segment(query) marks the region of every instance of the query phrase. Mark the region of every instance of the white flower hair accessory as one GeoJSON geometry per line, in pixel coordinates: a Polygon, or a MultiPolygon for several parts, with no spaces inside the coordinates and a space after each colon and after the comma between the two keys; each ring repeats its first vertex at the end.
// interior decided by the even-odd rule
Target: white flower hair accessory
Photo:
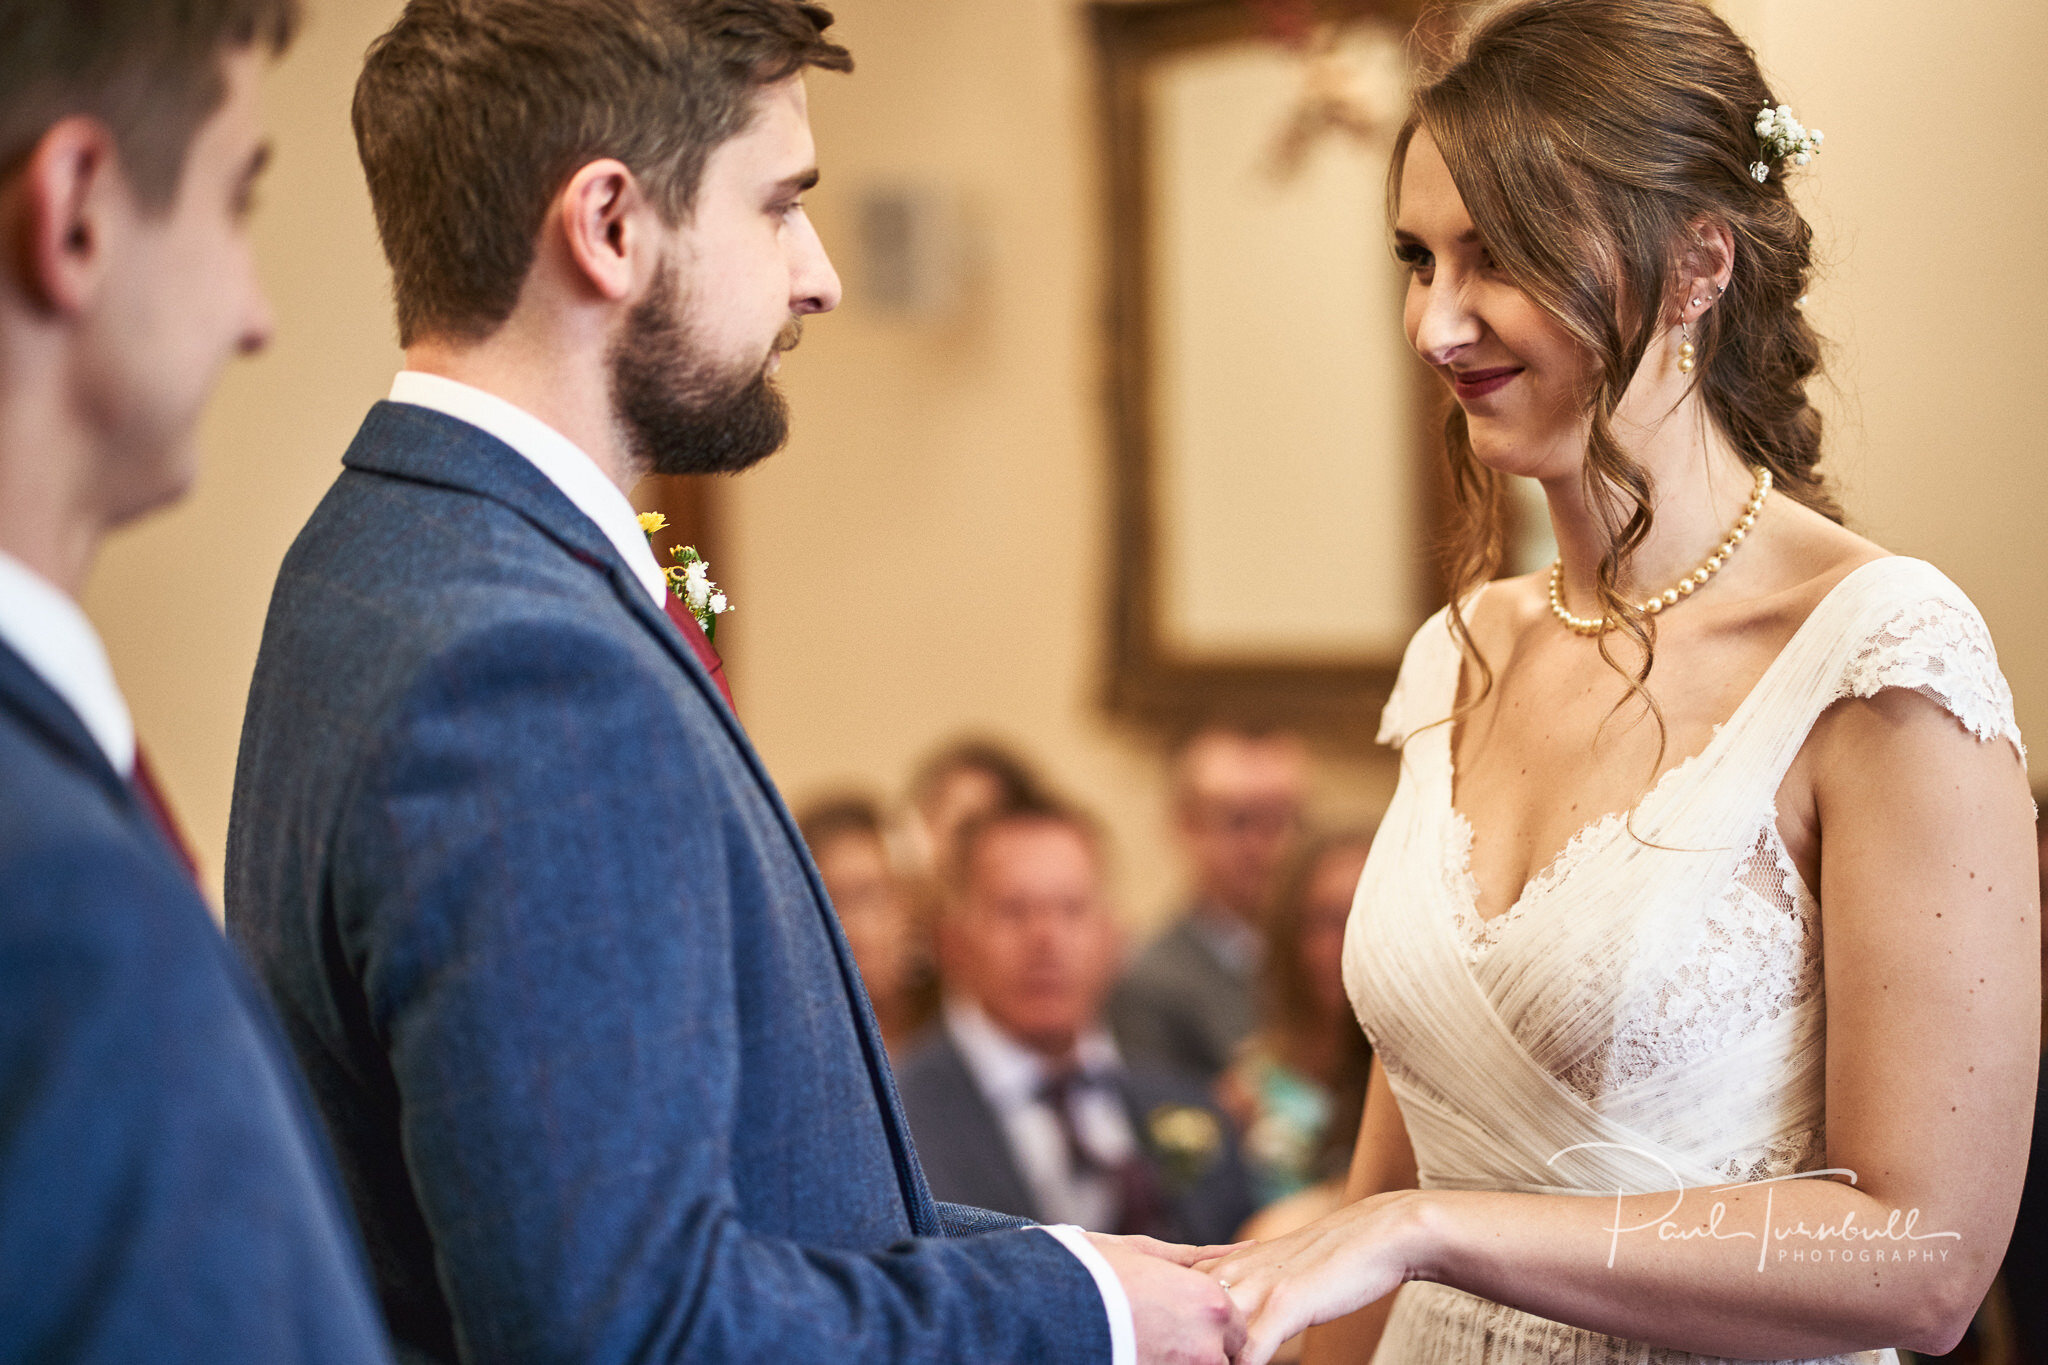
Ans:
{"type": "Polygon", "coordinates": [[[1805,166],[1820,150],[1825,135],[1818,130],[1808,131],[1793,115],[1789,105],[1781,104],[1773,108],[1766,105],[1758,115],[1754,126],[1764,158],[1749,166],[1751,176],[1761,185],[1768,179],[1772,163],[1789,159],[1794,165],[1805,166]]]}

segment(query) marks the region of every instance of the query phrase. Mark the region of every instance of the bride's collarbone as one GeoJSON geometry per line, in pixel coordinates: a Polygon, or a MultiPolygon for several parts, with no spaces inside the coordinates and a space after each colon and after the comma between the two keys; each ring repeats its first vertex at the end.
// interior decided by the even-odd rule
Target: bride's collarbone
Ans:
{"type": "MultiPolygon", "coordinates": [[[[1738,711],[1807,620],[1843,578],[1886,551],[1803,508],[1789,507],[1779,551],[1748,574],[1658,620],[1652,667],[1643,685],[1656,710],[1630,684],[1643,655],[1624,637],[1609,635],[1606,658],[1595,640],[1568,632],[1550,613],[1545,574],[1494,583],[1468,623],[1474,643],[1491,666],[1486,687],[1468,658],[1460,670],[1457,716],[1451,728],[1452,803],[1471,834],[1470,872],[1477,884],[1479,913],[1488,918],[1519,904],[1528,885],[1554,867],[1575,837],[1634,808],[1675,769],[1701,753],[1738,711]]],[[[1817,872],[1817,830],[1799,822],[1811,805],[1810,774],[1796,761],[1779,793],[1782,835],[1805,876],[1817,872]]]]}
{"type": "Polygon", "coordinates": [[[1669,771],[1712,741],[1713,723],[1667,715],[1662,755],[1655,726],[1634,703],[1635,717],[1603,703],[1596,707],[1569,706],[1525,713],[1467,737],[1454,768],[1454,803],[1471,832],[1470,873],[1477,884],[1480,915],[1490,918],[1519,902],[1528,885],[1557,864],[1570,844],[1588,830],[1633,810],[1669,771]]]}
{"type": "Polygon", "coordinates": [[[1553,621],[1551,639],[1536,633],[1512,642],[1484,695],[1470,696],[1452,731],[1453,803],[1473,834],[1469,871],[1478,885],[1479,913],[1488,919],[1518,904],[1529,884],[1556,865],[1572,841],[1590,828],[1633,810],[1669,772],[1705,749],[1771,665],[1783,643],[1761,632],[1682,627],[1663,630],[1647,687],[1657,714],[1588,639],[1570,635],[1553,621]]]}

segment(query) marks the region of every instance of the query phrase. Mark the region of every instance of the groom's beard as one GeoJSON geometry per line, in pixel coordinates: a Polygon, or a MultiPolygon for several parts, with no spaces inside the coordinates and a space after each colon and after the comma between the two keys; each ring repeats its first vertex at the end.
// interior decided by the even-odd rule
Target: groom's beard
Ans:
{"type": "MultiPolygon", "coordinates": [[[[609,357],[613,405],[631,456],[639,467],[656,475],[726,474],[744,470],[782,447],[788,436],[787,403],[759,365],[724,370],[708,357],[693,353],[677,307],[673,270],[664,262],[643,301],[634,307],[609,357]]],[[[793,317],[774,342],[777,353],[796,346],[801,323],[793,317]]]]}

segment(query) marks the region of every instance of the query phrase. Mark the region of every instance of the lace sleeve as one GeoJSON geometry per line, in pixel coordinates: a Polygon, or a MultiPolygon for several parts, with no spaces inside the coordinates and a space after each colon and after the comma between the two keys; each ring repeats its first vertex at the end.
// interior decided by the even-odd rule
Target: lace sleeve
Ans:
{"type": "Polygon", "coordinates": [[[1839,696],[1869,697],[1886,688],[1899,687],[1918,691],[1946,709],[1981,742],[2003,737],[2012,743],[2024,761],[2026,753],[2016,721],[2012,693],[2001,672],[1987,627],[1974,609],[1940,598],[1928,598],[1904,608],[1864,640],[1849,662],[1838,691],[1839,696]]]}

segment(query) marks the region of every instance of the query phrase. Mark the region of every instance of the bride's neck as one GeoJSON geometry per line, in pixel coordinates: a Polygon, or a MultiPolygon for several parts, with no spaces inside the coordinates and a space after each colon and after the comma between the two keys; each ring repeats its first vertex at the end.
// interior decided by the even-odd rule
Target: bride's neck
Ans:
{"type": "MultiPolygon", "coordinates": [[[[1625,453],[1651,478],[1652,528],[1624,565],[1618,587],[1624,598],[1640,598],[1662,591],[1697,569],[1722,541],[1754,491],[1754,476],[1733,446],[1706,417],[1695,394],[1655,425],[1634,425],[1617,415],[1612,428],[1625,453]]],[[[1598,565],[1613,543],[1608,521],[1589,500],[1580,470],[1542,481],[1564,572],[1567,599],[1580,614],[1597,614],[1596,578],[1598,565]]],[[[1616,505],[1623,525],[1633,509],[1624,495],[1616,505]]]]}

